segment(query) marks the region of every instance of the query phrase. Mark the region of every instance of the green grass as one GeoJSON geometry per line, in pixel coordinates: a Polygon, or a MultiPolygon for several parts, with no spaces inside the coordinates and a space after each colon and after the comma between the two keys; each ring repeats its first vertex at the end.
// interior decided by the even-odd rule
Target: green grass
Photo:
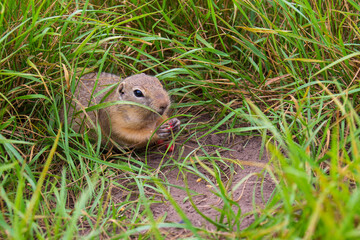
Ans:
{"type": "Polygon", "coordinates": [[[359,101],[360,33],[359,2],[354,0],[238,1],[232,0],[184,1],[118,1],[36,0],[24,1],[1,0],[0,6],[0,238],[13,239],[60,239],[112,237],[119,238],[159,239],[165,237],[159,229],[163,227],[178,227],[187,229],[195,238],[308,239],[356,239],[360,237],[360,193],[358,188],[360,183],[359,101]],[[170,154],[163,164],[201,175],[200,167],[204,167],[215,180],[207,179],[225,203],[220,212],[229,222],[208,220],[218,228],[216,232],[194,227],[168,192],[168,183],[161,180],[160,174],[134,155],[106,153],[69,129],[66,123],[60,128],[59,111],[64,108],[64,92],[75,89],[76,77],[90,71],[107,71],[125,76],[142,72],[158,76],[166,85],[174,101],[175,114],[183,115],[182,120],[187,129],[183,130],[178,138],[189,139],[195,134],[205,136],[211,133],[225,132],[231,135],[261,135],[270,155],[271,168],[267,171],[277,183],[273,197],[255,217],[254,223],[242,231],[235,227],[243,217],[230,210],[234,203],[224,189],[218,156],[204,153],[201,159],[209,164],[205,166],[189,163],[190,159],[174,159],[170,154]],[[184,224],[159,222],[151,213],[150,206],[156,200],[147,198],[144,189],[151,189],[169,200],[184,220],[184,224]],[[111,189],[115,187],[129,192],[128,198],[118,204],[111,200],[111,189]],[[198,111],[214,115],[213,122],[201,125],[193,124],[198,111]],[[236,127],[241,123],[248,123],[248,128],[236,127]]]}

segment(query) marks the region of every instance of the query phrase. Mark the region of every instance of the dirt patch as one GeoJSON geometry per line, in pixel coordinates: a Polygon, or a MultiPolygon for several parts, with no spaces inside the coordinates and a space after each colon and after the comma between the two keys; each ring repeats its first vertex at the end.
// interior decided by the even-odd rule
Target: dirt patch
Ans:
{"type": "MultiPolygon", "coordinates": [[[[217,230],[227,232],[233,230],[244,229],[254,221],[254,213],[259,213],[271,196],[275,188],[275,184],[266,170],[268,166],[268,156],[262,146],[262,138],[257,136],[241,136],[222,133],[218,134],[214,133],[209,134],[204,137],[204,131],[194,134],[195,130],[187,131],[193,135],[189,138],[183,133],[176,143],[175,151],[164,155],[164,146],[158,146],[151,149],[146,158],[147,164],[152,168],[149,173],[162,179],[172,198],[182,210],[188,220],[190,220],[193,226],[212,231],[217,230]],[[231,206],[232,213],[239,213],[238,217],[233,217],[229,220],[225,217],[221,219],[219,209],[224,208],[224,201],[219,195],[219,179],[214,176],[215,171],[219,172],[221,182],[226,190],[226,198],[236,203],[231,206]],[[233,225],[235,219],[241,219],[233,225]],[[218,228],[222,223],[224,228],[218,228]]],[[[180,223],[185,221],[166,197],[154,191],[157,187],[155,183],[150,180],[146,183],[155,187],[144,187],[145,194],[152,202],[150,207],[157,222],[180,223]]],[[[112,187],[110,192],[112,200],[116,204],[124,202],[137,202],[139,198],[139,192],[131,177],[127,177],[128,172],[122,172],[114,177],[113,181],[127,188],[112,187]]],[[[163,228],[159,230],[168,239],[175,239],[193,235],[187,228],[163,228]]],[[[133,217],[133,212],[130,208],[121,213],[121,217],[124,224],[133,217]]],[[[130,155],[145,163],[145,154],[141,151],[129,151],[130,155]]],[[[114,233],[119,234],[126,230],[116,226],[116,230],[110,229],[114,233]]],[[[87,234],[91,229],[85,226],[82,234],[87,234]]],[[[103,235],[104,240],[108,237],[103,235]]],[[[128,164],[137,164],[132,162],[128,164]]]]}
{"type": "MultiPolygon", "coordinates": [[[[268,161],[266,153],[260,158],[261,148],[261,137],[237,136],[233,136],[230,141],[228,136],[224,134],[210,134],[201,140],[201,143],[204,147],[204,152],[198,149],[199,144],[198,141],[188,141],[184,146],[177,146],[177,149],[183,147],[183,153],[181,158],[173,158],[186,162],[195,161],[197,155],[199,157],[205,152],[213,156],[216,155],[219,159],[217,165],[221,167],[222,172],[222,182],[227,185],[228,196],[239,204],[239,207],[233,207],[233,211],[238,211],[240,206],[242,221],[240,225],[241,230],[251,224],[254,218],[251,213],[262,208],[273,192],[275,185],[264,169],[268,161]],[[232,150],[225,150],[218,147],[219,146],[228,148],[232,150]]],[[[182,171],[175,167],[162,167],[163,178],[169,183],[180,187],[170,187],[170,193],[173,198],[179,205],[193,225],[197,227],[204,227],[210,230],[215,230],[216,226],[212,224],[199,214],[189,201],[187,192],[183,188],[187,188],[191,190],[192,199],[196,207],[209,218],[218,222],[220,215],[216,208],[223,208],[223,201],[214,192],[211,183],[216,187],[216,180],[206,168],[211,168],[211,164],[206,164],[206,161],[201,162],[206,165],[205,168],[200,164],[196,164],[198,170],[204,175],[200,176],[190,171],[182,171]],[[207,180],[203,180],[205,175],[207,180]]],[[[183,220],[176,211],[169,201],[162,199],[163,202],[154,204],[151,206],[155,219],[166,216],[165,222],[182,222],[183,220]]],[[[148,165],[158,169],[162,156],[154,153],[149,155],[148,160],[148,165]]],[[[222,223],[226,223],[226,218],[222,223]]]]}
{"type": "MultiPolygon", "coordinates": [[[[262,138],[257,136],[245,136],[211,133],[202,138],[204,131],[194,135],[194,130],[188,130],[193,134],[191,138],[181,135],[176,144],[175,151],[164,156],[163,151],[165,147],[155,147],[147,156],[147,164],[154,169],[154,174],[158,173],[159,177],[163,180],[172,197],[194,226],[204,228],[212,231],[217,229],[216,223],[227,225],[227,227],[244,229],[254,221],[254,213],[258,213],[265,205],[273,193],[275,185],[266,170],[268,159],[266,152],[262,147],[262,138]],[[239,214],[240,224],[228,224],[226,217],[220,222],[220,214],[218,210],[223,208],[224,202],[215,191],[220,188],[218,182],[212,173],[216,170],[214,166],[218,168],[222,182],[226,190],[226,197],[237,203],[232,206],[232,211],[239,214]],[[198,213],[200,211],[207,219],[198,213]],[[193,203],[190,202],[190,195],[193,203]],[[215,224],[211,223],[213,219],[215,224]]],[[[169,200],[150,189],[146,189],[148,197],[157,201],[150,206],[154,216],[158,222],[163,221],[173,223],[180,223],[184,222],[169,200]]],[[[177,239],[177,236],[184,236],[191,233],[187,230],[174,228],[175,229],[162,229],[163,233],[168,238],[177,239]]],[[[122,201],[129,193],[122,191],[113,191],[112,196],[113,200],[122,201]]],[[[138,197],[134,188],[134,194],[130,195],[135,202],[138,197]]],[[[211,121],[210,117],[205,117],[199,120],[203,122],[211,121]]],[[[136,154],[140,161],[144,160],[140,155],[136,154]]],[[[233,217],[230,221],[234,221],[233,217]]]]}

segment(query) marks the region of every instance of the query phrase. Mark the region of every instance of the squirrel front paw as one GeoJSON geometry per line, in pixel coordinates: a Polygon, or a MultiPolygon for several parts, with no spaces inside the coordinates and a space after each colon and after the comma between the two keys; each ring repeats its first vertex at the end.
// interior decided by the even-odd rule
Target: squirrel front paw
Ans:
{"type": "Polygon", "coordinates": [[[172,133],[173,133],[177,132],[180,128],[180,120],[176,119],[178,118],[174,118],[167,121],[167,122],[160,126],[160,127],[157,132],[157,136],[158,135],[160,139],[166,139],[170,137],[172,133]]]}

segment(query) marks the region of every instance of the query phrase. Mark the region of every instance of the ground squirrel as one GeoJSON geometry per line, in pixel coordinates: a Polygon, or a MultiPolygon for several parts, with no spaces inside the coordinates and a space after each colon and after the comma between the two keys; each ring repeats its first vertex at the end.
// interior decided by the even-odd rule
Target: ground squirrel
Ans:
{"type": "MultiPolygon", "coordinates": [[[[137,74],[121,80],[119,76],[108,73],[101,73],[98,77],[98,73],[90,73],[81,77],[71,102],[71,106],[69,112],[69,120],[73,119],[72,114],[80,111],[80,114],[74,117],[73,130],[81,132],[84,130],[84,123],[88,129],[93,129],[99,124],[101,128],[104,142],[110,138],[121,146],[132,147],[142,147],[146,145],[151,137],[151,144],[161,139],[166,139],[170,137],[172,133],[178,130],[181,122],[176,118],[170,119],[159,127],[168,117],[168,113],[170,105],[170,100],[168,94],[160,82],[156,77],[149,76],[145,74],[137,74]],[[128,101],[144,105],[152,109],[153,111],[137,105],[123,104],[118,104],[106,107],[95,111],[91,111],[84,114],[84,109],[89,106],[111,101],[128,101]]],[[[96,133],[90,131],[89,136],[96,139],[96,133]]]]}

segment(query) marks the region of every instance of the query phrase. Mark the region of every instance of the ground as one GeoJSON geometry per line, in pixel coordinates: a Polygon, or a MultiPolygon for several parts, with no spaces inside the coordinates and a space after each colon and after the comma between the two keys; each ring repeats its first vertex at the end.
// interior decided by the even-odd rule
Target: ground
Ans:
{"type": "MultiPolygon", "coordinates": [[[[265,175],[261,164],[266,164],[268,160],[266,154],[261,158],[259,158],[261,147],[261,138],[257,137],[237,137],[237,144],[232,147],[233,151],[228,151],[221,154],[224,158],[228,158],[241,161],[243,164],[236,166],[232,181],[226,190],[230,191],[234,188],[233,195],[233,199],[239,203],[242,214],[248,213],[257,208],[261,208],[269,198],[274,189],[275,185],[270,177],[265,175]],[[237,185],[245,178],[247,178],[241,185],[237,185]],[[253,202],[253,195],[255,198],[253,202]]],[[[186,173],[187,184],[190,189],[197,193],[193,200],[197,207],[208,217],[214,220],[219,217],[219,212],[213,207],[222,207],[222,202],[220,198],[213,193],[209,183],[197,175],[190,173],[186,173]]],[[[199,215],[191,205],[190,201],[184,201],[188,195],[185,190],[174,187],[170,187],[170,192],[173,197],[185,212],[187,216],[196,227],[205,226],[212,229],[215,227],[199,215]]],[[[172,205],[165,201],[152,206],[152,209],[156,218],[166,214],[166,221],[173,222],[178,222],[182,220],[178,215],[172,205]]],[[[170,168],[162,170],[168,182],[181,187],[186,187],[184,177],[180,174],[178,169],[170,168]]],[[[221,136],[215,135],[210,135],[204,141],[209,145],[218,145],[222,143],[221,136]]],[[[241,227],[247,227],[251,222],[252,218],[251,215],[243,221],[241,227]]],[[[161,159],[155,157],[148,162],[155,167],[161,159]]],[[[200,171],[210,178],[212,176],[204,170],[200,171]]],[[[190,146],[185,153],[186,154],[192,150],[190,146]]]]}
{"type": "MultiPolygon", "coordinates": [[[[216,165],[222,168],[221,180],[226,186],[226,190],[231,198],[239,204],[241,211],[242,220],[240,228],[246,228],[253,220],[253,213],[264,207],[265,203],[269,200],[274,189],[275,185],[268,173],[265,169],[268,164],[268,157],[264,148],[262,148],[262,142],[261,137],[255,136],[239,136],[235,135],[230,138],[228,134],[210,134],[199,140],[192,138],[184,144],[182,140],[177,141],[175,151],[167,154],[163,160],[163,154],[158,151],[149,153],[147,157],[147,164],[155,169],[161,169],[159,176],[170,185],[169,190],[172,197],[178,204],[195,227],[204,227],[210,231],[216,230],[216,226],[211,223],[199,214],[197,210],[193,207],[189,199],[189,194],[185,189],[190,189],[191,194],[194,205],[207,217],[218,222],[219,222],[220,213],[215,208],[222,208],[223,204],[223,200],[214,193],[214,186],[217,187],[217,183],[215,178],[207,168],[213,169],[211,164],[204,159],[201,164],[190,164],[196,162],[206,153],[212,156],[220,156],[216,165]],[[181,161],[178,166],[171,164],[171,161],[181,161]],[[190,169],[195,166],[197,169],[195,172],[190,169]],[[199,144],[203,146],[203,150],[199,148],[199,144]],[[178,156],[179,152],[182,153],[181,157],[178,156]],[[223,149],[218,146],[224,147],[229,149],[223,149]],[[201,177],[199,173],[203,174],[201,177]]],[[[165,218],[165,222],[173,222],[177,223],[184,222],[168,199],[148,189],[147,196],[155,198],[158,202],[151,205],[151,209],[155,219],[165,218]]],[[[127,192],[114,192],[113,197],[122,199],[126,196],[127,192]]],[[[238,207],[233,206],[233,211],[239,211],[238,207]]],[[[226,218],[222,221],[226,224],[226,218]]],[[[176,230],[180,236],[179,230],[176,230]]]]}

